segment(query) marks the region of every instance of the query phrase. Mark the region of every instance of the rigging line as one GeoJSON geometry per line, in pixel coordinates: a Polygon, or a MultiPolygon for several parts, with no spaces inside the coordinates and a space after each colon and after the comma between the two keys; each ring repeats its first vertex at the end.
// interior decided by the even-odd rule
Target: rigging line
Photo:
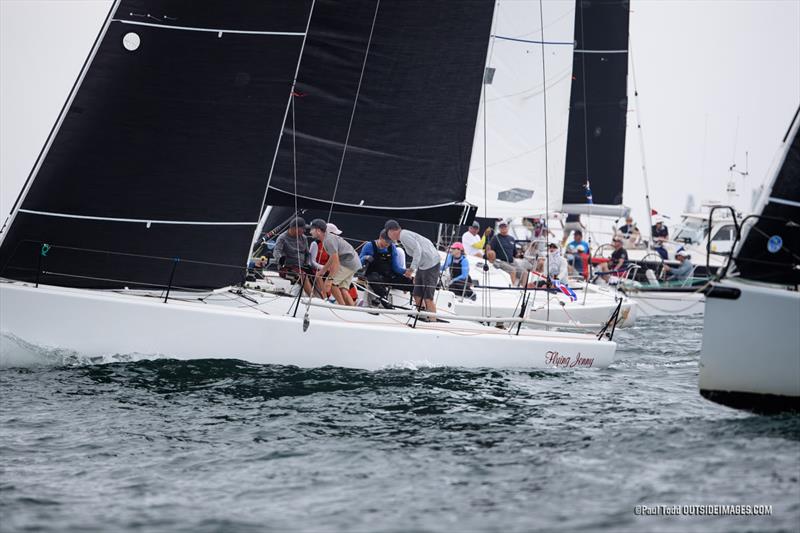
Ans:
{"type": "MultiPolygon", "coordinates": [[[[541,21],[543,29],[547,29],[554,25],[563,19],[569,16],[574,16],[575,8],[573,7],[567,11],[563,14],[553,19],[546,25],[544,25],[544,21],[541,21]]],[[[517,38],[521,38],[538,33],[541,28],[538,28],[534,30],[517,36],[517,38]]]]}
{"type": "Polygon", "coordinates": [[[338,170],[329,210],[327,222],[331,222],[332,211],[339,185],[345,157],[348,145],[358,101],[368,58],[376,22],[381,0],[377,0],[374,14],[360,74],[347,131],[338,170]]]}
{"type": "Polygon", "coordinates": [[[642,176],[644,184],[646,206],[650,236],[650,247],[654,246],[652,231],[653,226],[652,217],[652,210],[651,206],[645,156],[643,131],[641,123],[640,106],[638,95],[638,89],[635,71],[635,64],[632,47],[629,36],[630,59],[632,75],[634,86],[634,93],[636,113],[637,126],[640,148],[642,164],[642,176]]]}
{"type": "Polygon", "coordinates": [[[544,41],[522,39],[516,38],[497,35],[493,35],[493,38],[508,41],[519,42],[532,44],[551,45],[565,45],[572,46],[575,44],[572,42],[544,41]]]}
{"type": "Polygon", "coordinates": [[[141,219],[80,215],[64,213],[60,213],[23,209],[17,210],[22,213],[44,216],[85,220],[103,221],[147,224],[186,225],[225,226],[246,226],[257,225],[259,222],[213,221],[189,221],[173,220],[151,219],[141,219]]]}
{"type": "MultiPolygon", "coordinates": [[[[583,115],[584,129],[583,133],[584,141],[584,157],[587,201],[590,189],[589,170],[588,128],[588,108],[586,90],[586,79],[585,58],[580,56],[582,74],[581,74],[583,109],[583,115]]],[[[581,45],[585,46],[583,10],[583,2],[579,2],[579,8],[581,39],[581,45]]],[[[591,228],[592,212],[592,207],[593,203],[589,203],[587,218],[587,229],[591,228]]],[[[589,262],[591,259],[592,234],[590,231],[588,235],[589,253],[589,262]]],[[[591,276],[591,271],[592,265],[590,261],[589,265],[589,273],[591,276]]],[[[587,296],[585,292],[583,305],[585,305],[587,296]]],[[[573,62],[576,56],[575,53],[573,53],[573,62]]]]}
{"type": "MultiPolygon", "coordinates": [[[[498,1],[494,10],[489,45],[488,55],[483,74],[482,90],[483,104],[483,170],[484,184],[484,219],[488,219],[488,175],[487,152],[487,72],[491,67],[495,42],[494,33],[499,18],[500,2],[498,1]]],[[[482,271],[484,285],[488,285],[488,273],[489,273],[487,253],[488,236],[484,231],[485,240],[483,248],[484,256],[484,267],[482,271]]],[[[488,317],[490,310],[490,298],[483,297],[482,300],[482,314],[488,317]]],[[[484,296],[489,295],[486,292],[484,296]]]]}
{"type": "MultiPolygon", "coordinates": [[[[283,134],[290,105],[295,93],[299,71],[304,52],[311,21],[315,6],[316,0],[312,0],[305,31],[300,49],[296,66],[288,96],[289,99],[286,106],[277,141],[273,155],[261,204],[259,208],[259,221],[254,232],[251,242],[256,242],[260,228],[265,224],[269,210],[266,205],[266,201],[268,194],[282,140],[283,134]]],[[[252,245],[248,250],[248,256],[252,249],[252,245]]]]}
{"type": "Polygon", "coordinates": [[[176,30],[204,32],[223,34],[227,33],[234,34],[284,36],[303,37],[307,34],[303,32],[271,31],[251,30],[221,29],[223,28],[205,28],[160,24],[120,19],[114,18],[111,22],[118,22],[123,24],[134,25],[158,28],[176,30]]]}
{"type": "MultiPolygon", "coordinates": [[[[544,153],[545,167],[545,203],[544,232],[545,240],[548,240],[549,229],[548,225],[549,213],[549,167],[547,141],[548,136],[547,119],[547,104],[546,79],[545,51],[544,40],[544,29],[542,26],[541,31],[541,37],[542,41],[541,48],[542,68],[543,90],[543,120],[545,143],[544,153]]],[[[550,275],[550,255],[549,248],[546,257],[546,267],[548,279],[550,275]]],[[[539,0],[540,22],[543,27],[543,9],[542,0],[539,0]]],[[[547,303],[547,309],[546,320],[550,322],[550,303],[548,298],[547,303]]],[[[546,330],[549,330],[549,326],[546,326],[546,330]]]]}

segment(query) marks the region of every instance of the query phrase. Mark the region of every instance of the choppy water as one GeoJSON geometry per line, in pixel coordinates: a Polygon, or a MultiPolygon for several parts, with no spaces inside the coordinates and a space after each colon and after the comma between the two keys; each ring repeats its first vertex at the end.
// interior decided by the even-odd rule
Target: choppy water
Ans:
{"type": "Polygon", "coordinates": [[[538,372],[442,369],[363,371],[328,368],[310,370],[222,361],[179,362],[167,360],[0,370],[0,530],[198,531],[335,530],[392,531],[510,531],[586,529],[596,531],[799,531],[800,527],[800,416],[765,417],[746,414],[707,402],[696,391],[702,320],[648,320],[636,329],[618,331],[619,359],[609,370],[538,372]],[[772,505],[772,516],[635,516],[635,505],[731,504],[772,505]]]}

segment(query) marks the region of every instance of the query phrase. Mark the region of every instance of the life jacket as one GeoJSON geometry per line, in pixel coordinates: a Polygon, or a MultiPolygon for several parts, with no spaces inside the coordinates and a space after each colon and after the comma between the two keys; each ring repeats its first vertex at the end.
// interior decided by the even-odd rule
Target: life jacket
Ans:
{"type": "Polygon", "coordinates": [[[324,247],[322,242],[318,242],[318,248],[317,255],[315,259],[318,264],[324,265],[329,261],[329,256],[324,247]]]}
{"type": "Polygon", "coordinates": [[[455,257],[451,255],[451,259],[450,270],[451,280],[455,279],[462,274],[462,270],[461,261],[464,256],[461,258],[456,259],[455,257]]]}
{"type": "Polygon", "coordinates": [[[373,260],[369,266],[367,273],[376,272],[386,277],[390,277],[393,272],[392,264],[393,262],[393,256],[390,244],[385,251],[380,251],[376,241],[372,241],[373,251],[373,260]]]}

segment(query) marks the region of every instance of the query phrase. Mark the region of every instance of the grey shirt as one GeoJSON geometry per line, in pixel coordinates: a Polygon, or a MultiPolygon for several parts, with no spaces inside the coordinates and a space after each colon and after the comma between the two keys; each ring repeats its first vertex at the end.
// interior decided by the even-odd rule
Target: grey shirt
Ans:
{"type": "Polygon", "coordinates": [[[436,267],[440,264],[440,256],[436,248],[430,240],[410,230],[403,229],[400,234],[399,241],[403,246],[408,255],[412,256],[412,262],[409,268],[412,270],[425,270],[436,267]]]}
{"type": "Polygon", "coordinates": [[[290,236],[287,230],[279,236],[273,249],[273,256],[277,262],[283,257],[285,257],[285,266],[305,266],[308,264],[309,250],[307,241],[305,236],[301,234],[295,237],[290,236]]]}
{"type": "Polygon", "coordinates": [[[349,269],[355,271],[359,270],[362,266],[358,255],[350,244],[340,236],[327,232],[323,241],[323,245],[328,255],[338,254],[341,266],[349,269]]]}

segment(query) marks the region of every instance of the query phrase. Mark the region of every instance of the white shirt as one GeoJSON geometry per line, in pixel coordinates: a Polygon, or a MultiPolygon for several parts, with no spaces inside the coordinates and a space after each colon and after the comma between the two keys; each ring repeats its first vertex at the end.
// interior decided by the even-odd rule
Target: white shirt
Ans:
{"type": "Polygon", "coordinates": [[[478,256],[482,254],[482,250],[479,248],[474,248],[473,245],[481,240],[481,235],[478,233],[474,235],[468,231],[462,235],[461,241],[464,246],[467,255],[478,256]]]}

